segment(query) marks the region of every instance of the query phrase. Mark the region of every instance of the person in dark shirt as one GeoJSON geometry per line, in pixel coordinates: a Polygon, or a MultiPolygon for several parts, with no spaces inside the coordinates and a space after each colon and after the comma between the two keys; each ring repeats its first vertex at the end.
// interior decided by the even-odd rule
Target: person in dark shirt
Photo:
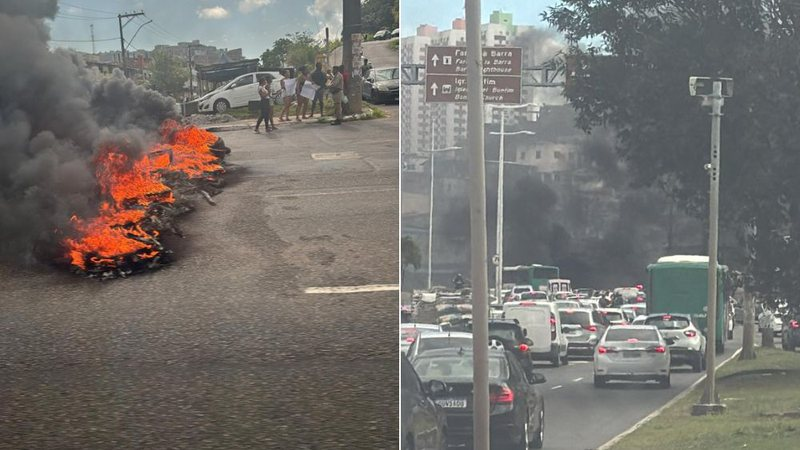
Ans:
{"type": "Polygon", "coordinates": [[[319,104],[320,114],[321,118],[324,114],[324,92],[327,80],[326,74],[322,69],[322,64],[317,62],[315,71],[310,74],[311,80],[317,87],[316,93],[311,106],[311,113],[309,117],[313,117],[317,104],[319,104]]]}

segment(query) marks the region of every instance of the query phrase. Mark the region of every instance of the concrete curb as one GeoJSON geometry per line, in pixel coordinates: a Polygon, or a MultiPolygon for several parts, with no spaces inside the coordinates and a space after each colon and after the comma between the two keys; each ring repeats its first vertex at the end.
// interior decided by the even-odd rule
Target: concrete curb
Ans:
{"type": "MultiPolygon", "coordinates": [[[[631,427],[610,440],[596,449],[597,450],[609,450],[626,436],[632,433],[659,415],[665,410],[685,397],[696,387],[706,379],[706,374],[703,374],[702,376],[683,391],[665,404],[642,419],[631,427]]],[[[717,370],[732,360],[740,354],[743,349],[739,348],[728,358],[717,365],[717,370]]]]}

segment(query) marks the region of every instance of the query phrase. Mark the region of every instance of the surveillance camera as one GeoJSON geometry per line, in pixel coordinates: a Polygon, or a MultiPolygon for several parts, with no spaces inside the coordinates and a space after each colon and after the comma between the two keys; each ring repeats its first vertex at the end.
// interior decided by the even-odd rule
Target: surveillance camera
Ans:
{"type": "Polygon", "coordinates": [[[713,94],[713,86],[714,82],[718,82],[722,83],[721,90],[722,97],[733,97],[733,79],[729,78],[715,77],[717,78],[707,77],[689,77],[689,92],[691,96],[709,96],[713,94]]]}

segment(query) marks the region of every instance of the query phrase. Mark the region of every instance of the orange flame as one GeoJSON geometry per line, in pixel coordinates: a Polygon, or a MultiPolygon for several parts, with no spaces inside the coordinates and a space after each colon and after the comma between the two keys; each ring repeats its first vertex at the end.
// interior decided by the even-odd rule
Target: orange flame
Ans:
{"type": "Polygon", "coordinates": [[[153,146],[148,153],[135,160],[111,146],[103,147],[94,162],[97,181],[104,200],[101,204],[97,216],[89,219],[83,219],[74,215],[69,219],[77,234],[77,238],[68,238],[63,241],[72,265],[83,270],[93,267],[110,268],[118,267],[129,259],[142,261],[155,258],[163,252],[157,239],[160,233],[153,224],[147,222],[149,209],[156,204],[170,204],[175,202],[174,192],[167,184],[166,177],[171,174],[182,174],[191,179],[222,173],[223,169],[218,158],[209,149],[218,138],[213,134],[193,126],[184,127],[169,119],[161,127],[162,142],[153,146]]]}

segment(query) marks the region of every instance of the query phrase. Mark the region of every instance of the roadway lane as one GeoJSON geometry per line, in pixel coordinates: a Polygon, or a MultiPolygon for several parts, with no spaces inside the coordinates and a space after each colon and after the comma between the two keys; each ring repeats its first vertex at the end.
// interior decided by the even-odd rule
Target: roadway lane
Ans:
{"type": "MultiPolygon", "coordinates": [[[[543,362],[535,367],[547,377],[547,383],[539,386],[545,397],[546,423],[545,448],[549,450],[580,450],[595,449],[627,429],[681,392],[701,377],[702,373],[693,373],[688,365],[673,369],[670,389],[663,389],[654,384],[613,382],[605,388],[595,388],[593,384],[593,366],[590,358],[576,358],[567,366],[553,368],[543,362]]],[[[734,353],[741,345],[741,327],[737,326],[734,340],[727,342],[725,354],[717,359],[722,361],[734,353]]]]}
{"type": "Polygon", "coordinates": [[[228,160],[243,167],[212,206],[200,200],[196,211],[178,222],[187,239],[172,239],[176,262],[160,271],[107,282],[78,278],[54,267],[0,267],[0,448],[29,449],[113,448],[234,449],[391,449],[397,446],[397,292],[350,294],[304,294],[307,287],[398,283],[398,113],[392,106],[389,118],[333,125],[277,123],[281,130],[267,135],[245,130],[218,133],[234,151],[228,160]],[[343,156],[311,154],[355,152],[343,156]]]}

